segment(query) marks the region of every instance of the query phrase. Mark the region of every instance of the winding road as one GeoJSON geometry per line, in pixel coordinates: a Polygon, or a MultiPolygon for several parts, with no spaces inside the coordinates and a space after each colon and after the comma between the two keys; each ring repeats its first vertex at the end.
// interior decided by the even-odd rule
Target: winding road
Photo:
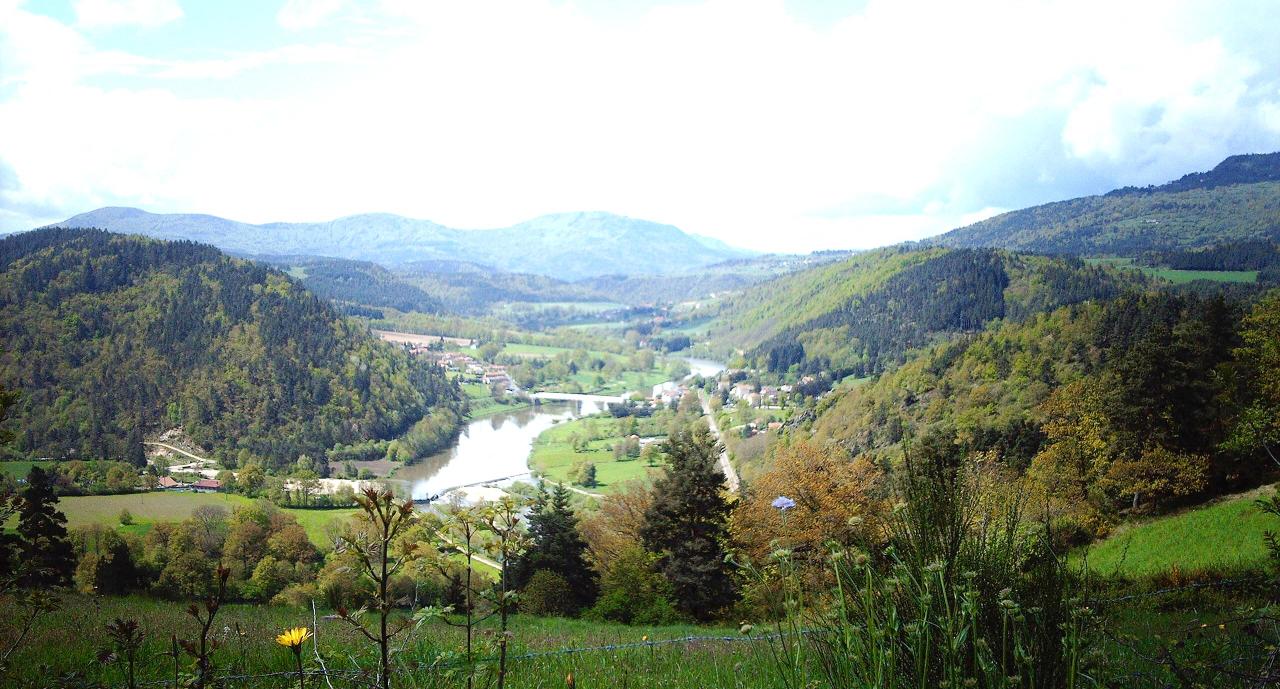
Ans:
{"type": "Polygon", "coordinates": [[[698,391],[699,398],[710,429],[717,441],[721,442],[722,450],[719,459],[720,466],[725,476],[725,485],[731,493],[738,493],[740,482],[736,471],[730,461],[728,452],[723,443],[718,425],[709,403],[709,398],[700,391],[698,391]]]}

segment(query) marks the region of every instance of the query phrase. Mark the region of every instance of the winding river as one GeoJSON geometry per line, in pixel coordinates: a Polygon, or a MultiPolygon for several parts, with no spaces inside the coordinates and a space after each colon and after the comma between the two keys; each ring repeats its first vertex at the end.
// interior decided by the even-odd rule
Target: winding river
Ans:
{"type": "MultiPolygon", "coordinates": [[[[408,483],[413,499],[423,499],[457,487],[494,483],[500,484],[527,478],[529,473],[528,460],[534,440],[543,432],[559,422],[604,411],[606,402],[598,400],[544,402],[530,408],[485,417],[468,422],[452,447],[397,471],[393,478],[408,483]]],[[[703,359],[685,358],[692,372],[705,376],[714,375],[725,368],[720,363],[703,359]]]]}

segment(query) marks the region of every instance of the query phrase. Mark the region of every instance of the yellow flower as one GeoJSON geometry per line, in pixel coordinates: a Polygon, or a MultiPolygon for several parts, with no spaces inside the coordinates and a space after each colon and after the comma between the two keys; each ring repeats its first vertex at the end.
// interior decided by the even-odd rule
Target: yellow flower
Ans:
{"type": "Polygon", "coordinates": [[[310,638],[311,634],[310,630],[304,626],[287,630],[276,637],[277,643],[291,649],[298,650],[305,641],[310,638]]]}

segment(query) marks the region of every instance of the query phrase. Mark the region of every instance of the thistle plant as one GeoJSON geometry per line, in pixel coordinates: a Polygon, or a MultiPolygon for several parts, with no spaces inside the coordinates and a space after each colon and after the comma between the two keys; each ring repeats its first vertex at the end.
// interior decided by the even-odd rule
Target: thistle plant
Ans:
{"type": "Polygon", "coordinates": [[[216,572],[216,580],[214,592],[204,599],[202,606],[192,603],[187,610],[187,614],[196,620],[199,625],[199,638],[194,640],[175,640],[175,645],[182,648],[193,660],[193,671],[192,684],[198,689],[202,689],[213,680],[214,670],[212,654],[219,644],[216,638],[211,638],[210,631],[226,594],[226,588],[230,570],[225,567],[219,567],[216,572]]]}
{"type": "Polygon", "coordinates": [[[353,612],[341,607],[337,611],[340,618],[350,624],[367,639],[377,645],[379,653],[378,686],[382,689],[389,689],[391,669],[391,640],[413,625],[407,621],[393,628],[390,621],[393,604],[390,598],[390,581],[403,566],[417,556],[415,543],[402,541],[402,537],[419,518],[411,500],[397,501],[389,490],[368,488],[355,498],[362,512],[344,534],[340,537],[337,550],[341,553],[352,553],[359,566],[361,573],[374,583],[376,590],[373,602],[378,616],[378,626],[371,632],[362,619],[367,607],[353,612]]]}
{"type": "Polygon", "coordinates": [[[128,689],[136,689],[137,685],[135,673],[137,654],[143,644],[144,636],[137,621],[130,619],[117,618],[106,626],[107,634],[112,643],[112,648],[103,650],[99,655],[99,661],[104,664],[116,664],[120,669],[123,684],[128,689]]]}

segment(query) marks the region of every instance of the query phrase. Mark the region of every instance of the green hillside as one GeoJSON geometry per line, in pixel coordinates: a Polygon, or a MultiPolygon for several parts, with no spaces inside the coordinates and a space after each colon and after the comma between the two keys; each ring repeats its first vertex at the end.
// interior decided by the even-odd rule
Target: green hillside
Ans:
{"type": "Polygon", "coordinates": [[[993,247],[1013,250],[1084,255],[1134,256],[1147,251],[1172,251],[1207,247],[1227,242],[1280,238],[1280,152],[1262,155],[1229,157],[1212,171],[1188,175],[1179,180],[1157,187],[1119,189],[1104,195],[1077,198],[1009,212],[941,235],[930,242],[941,246],[970,248],[993,247]]]}
{"type": "Polygon", "coordinates": [[[89,230],[56,230],[16,234],[0,241],[0,332],[5,333],[0,361],[0,384],[23,393],[11,420],[20,454],[40,457],[113,458],[142,464],[142,437],[156,430],[181,425],[195,441],[231,457],[246,453],[278,467],[293,463],[303,454],[319,459],[331,446],[399,435],[429,414],[442,437],[453,432],[460,396],[440,371],[382,343],[279,271],[226,257],[212,247],[186,242],[164,242],[89,230]]]}
{"type": "Polygon", "coordinates": [[[730,298],[708,332],[720,347],[742,350],[758,367],[780,372],[797,365],[801,371],[831,371],[862,376],[877,373],[902,361],[906,352],[953,334],[978,332],[992,319],[1020,320],[1061,305],[1114,297],[1126,288],[1143,284],[1143,278],[1091,266],[1075,259],[1019,255],[989,250],[916,249],[895,247],[860,254],[845,261],[781,277],[730,298]]]}

